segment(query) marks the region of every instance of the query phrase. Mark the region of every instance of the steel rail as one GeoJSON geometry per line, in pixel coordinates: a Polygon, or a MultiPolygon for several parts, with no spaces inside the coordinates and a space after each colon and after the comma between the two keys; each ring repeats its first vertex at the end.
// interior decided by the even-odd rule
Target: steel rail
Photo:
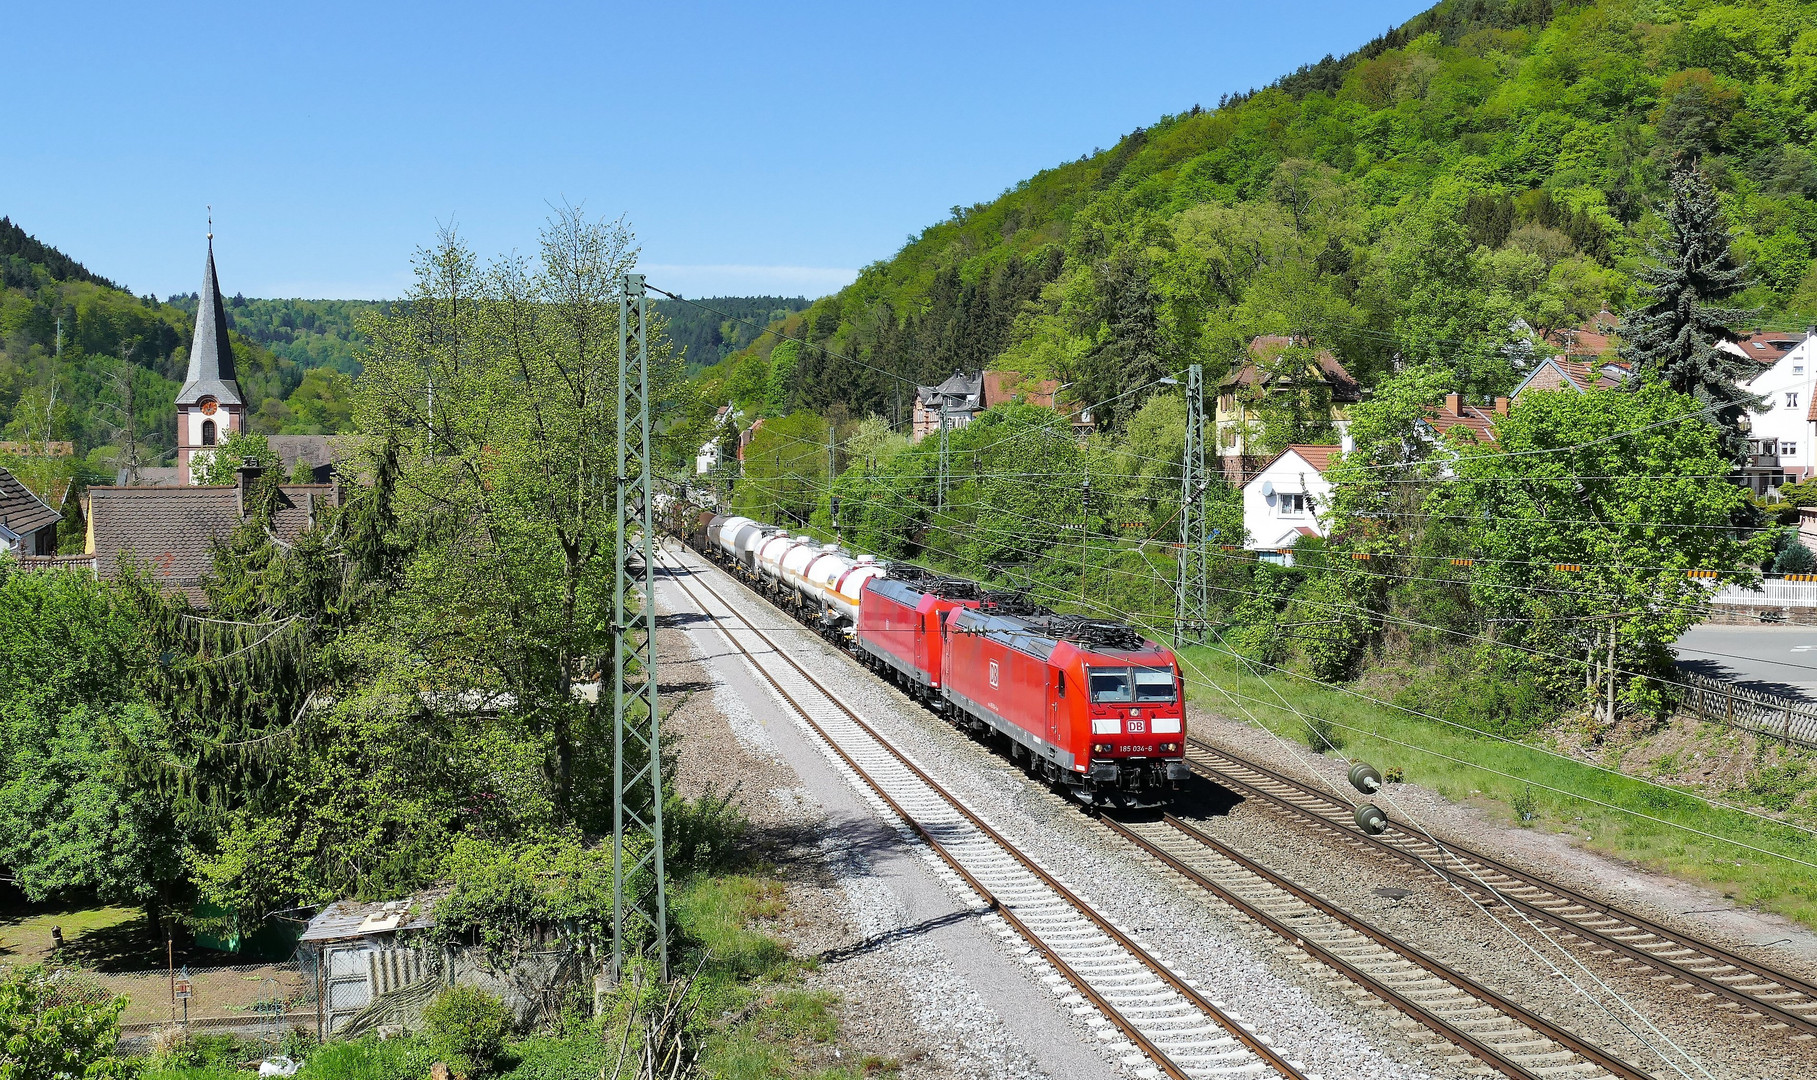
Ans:
{"type": "MultiPolygon", "coordinates": [[[[891,744],[837,696],[704,580],[694,583],[714,598],[779,657],[825,696],[828,701],[894,759],[1020,865],[1168,985],[1284,1077],[1307,1080],[1307,1074],[1190,985],[1046,871],[891,744]]],[[[989,908],[1012,926],[1163,1071],[1177,1080],[1189,1080],[1190,1076],[1116,1007],[1089,985],[1088,981],[967,869],[949,849],[902,806],[819,724],[742,643],[728,633],[727,638],[764,678],[858,777],[980,896],[989,908]]],[[[699,603],[689,582],[677,576],[677,586],[699,603]]],[[[717,623],[721,619],[700,606],[717,623]]]]}
{"type": "Polygon", "coordinates": [[[1197,773],[1240,794],[1249,794],[1299,817],[1439,875],[1491,902],[1497,900],[1548,924],[1590,946],[1614,952],[1708,993],[1713,993],[1805,1035],[1817,1033],[1817,986],[1734,954],[1688,933],[1670,930],[1650,920],[1449,841],[1439,844],[1389,823],[1389,832],[1374,837],[1349,824],[1349,808],[1307,784],[1189,735],[1188,762],[1197,773]],[[1491,893],[1475,876],[1477,870],[1507,879],[1517,889],[1547,893],[1547,897],[1524,897],[1498,883],[1491,893]],[[1748,976],[1774,984],[1747,990],[1731,986],[1717,977],[1730,974],[1748,976]],[[1701,954],[1676,958],[1655,953],[1637,941],[1649,937],[1661,947],[1701,954]],[[1805,997],[1791,1005],[1814,1011],[1807,1016],[1767,997],[1805,997]],[[1597,927],[1579,919],[1599,917],[1621,925],[1597,927]],[[1291,796],[1314,801],[1329,809],[1327,813],[1300,804],[1291,796]],[[1729,972],[1691,968],[1696,963],[1730,968],[1729,972]],[[1232,770],[1247,770],[1261,779],[1247,779],[1232,770]],[[1288,794],[1267,789],[1270,784],[1287,789],[1288,794]],[[1224,766],[1206,758],[1222,758],[1224,766]]]}
{"type": "MultiPolygon", "coordinates": [[[[1399,940],[1365,920],[1339,908],[1171,814],[1163,814],[1162,822],[1226,861],[1431,974],[1523,1026],[1625,1080],[1654,1080],[1649,1074],[1587,1042],[1399,940]]],[[[1212,879],[1121,821],[1105,817],[1103,823],[1129,842],[1189,880],[1354,981],[1359,982],[1396,1009],[1515,1080],[1540,1080],[1540,1076],[1490,1043],[1450,1023],[1379,978],[1270,913],[1232,889],[1212,879]]]]}

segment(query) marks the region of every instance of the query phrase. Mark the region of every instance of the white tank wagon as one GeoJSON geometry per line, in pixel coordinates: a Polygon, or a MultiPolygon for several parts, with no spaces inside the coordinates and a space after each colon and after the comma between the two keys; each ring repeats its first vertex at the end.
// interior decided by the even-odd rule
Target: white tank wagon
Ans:
{"type": "Polygon", "coordinates": [[[703,543],[704,553],[738,572],[786,606],[813,620],[826,637],[842,643],[852,635],[866,581],[887,575],[887,566],[868,554],[856,554],[803,535],[791,535],[784,530],[741,516],[718,516],[707,522],[698,537],[703,543]]]}
{"type": "Polygon", "coordinates": [[[719,551],[724,558],[748,574],[756,574],[755,551],[763,541],[773,534],[772,530],[749,518],[736,516],[727,519],[719,525],[717,545],[719,551]]]}

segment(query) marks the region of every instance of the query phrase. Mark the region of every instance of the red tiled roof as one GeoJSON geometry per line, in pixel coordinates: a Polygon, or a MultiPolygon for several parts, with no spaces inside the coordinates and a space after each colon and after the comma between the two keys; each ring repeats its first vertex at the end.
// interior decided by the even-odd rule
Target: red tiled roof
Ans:
{"type": "Polygon", "coordinates": [[[1341,447],[1328,445],[1295,444],[1287,447],[1270,459],[1258,469],[1248,473],[1242,482],[1244,486],[1251,482],[1265,470],[1281,460],[1290,453],[1296,454],[1308,463],[1316,471],[1322,474],[1328,471],[1333,455],[1342,452],[1341,447]]]}
{"type": "MultiPolygon", "coordinates": [[[[1248,351],[1253,360],[1243,365],[1223,382],[1223,386],[1248,386],[1265,385],[1272,378],[1260,368],[1260,363],[1272,360],[1297,343],[1296,338],[1279,335],[1260,335],[1251,340],[1248,351]]],[[[1331,385],[1333,401],[1343,403],[1353,403],[1361,400],[1360,385],[1330,350],[1321,350],[1315,355],[1315,360],[1325,381],[1331,385]]]]}
{"type": "Polygon", "coordinates": [[[985,371],[983,375],[983,405],[987,409],[1019,399],[1026,404],[1053,408],[1060,383],[1054,380],[1029,380],[1019,373],[1011,371],[985,371]]]}
{"type": "Polygon", "coordinates": [[[1467,429],[1478,443],[1491,443],[1496,441],[1494,415],[1476,406],[1463,405],[1461,414],[1453,412],[1446,406],[1428,406],[1426,422],[1442,437],[1459,427],[1467,429]]]}

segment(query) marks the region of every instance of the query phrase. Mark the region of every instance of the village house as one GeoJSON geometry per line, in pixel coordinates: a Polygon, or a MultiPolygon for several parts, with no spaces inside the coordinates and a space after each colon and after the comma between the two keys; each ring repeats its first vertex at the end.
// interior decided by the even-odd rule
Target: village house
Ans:
{"type": "Polygon", "coordinates": [[[1332,487],[1326,474],[1340,447],[1325,445],[1295,445],[1287,447],[1263,465],[1240,487],[1246,548],[1258,552],[1263,560],[1292,565],[1291,548],[1304,536],[1326,537],[1328,533],[1320,512],[1329,506],[1332,487]]]}
{"type": "Polygon", "coordinates": [[[977,413],[983,410],[983,374],[970,376],[957,372],[936,386],[919,386],[914,401],[912,416],[911,439],[917,442],[945,427],[955,429],[966,426],[977,413]]]}
{"type": "MultiPolygon", "coordinates": [[[[918,387],[912,414],[911,439],[916,442],[939,431],[943,420],[950,430],[966,426],[978,413],[1007,404],[1019,402],[1046,408],[1055,408],[1060,385],[1057,381],[1031,379],[1012,371],[988,370],[972,375],[957,372],[939,385],[918,387]]],[[[1091,420],[1088,412],[1074,420],[1073,428],[1090,432],[1091,420]]]]}
{"type": "Polygon", "coordinates": [[[1347,436],[1348,406],[1363,400],[1360,386],[1330,350],[1319,350],[1300,365],[1282,364],[1281,357],[1288,349],[1305,346],[1299,338],[1284,336],[1258,336],[1249,343],[1248,360],[1219,383],[1215,417],[1216,445],[1223,474],[1230,483],[1242,485],[1262,468],[1264,451],[1259,442],[1265,435],[1266,413],[1273,405],[1297,405],[1330,424],[1341,444],[1347,436]]]}
{"type": "Polygon", "coordinates": [[[52,556],[56,550],[56,531],[62,516],[60,512],[31,491],[8,470],[0,467],[0,555],[10,555],[18,558],[52,556]]]}
{"type": "Polygon", "coordinates": [[[1786,333],[1756,333],[1721,346],[1727,351],[1754,361],[1764,368],[1743,387],[1761,399],[1761,407],[1748,413],[1749,458],[1738,479],[1755,494],[1765,496],[1788,482],[1810,479],[1817,471],[1813,450],[1817,436],[1817,401],[1814,397],[1813,377],[1817,372],[1817,350],[1810,332],[1786,333]]]}

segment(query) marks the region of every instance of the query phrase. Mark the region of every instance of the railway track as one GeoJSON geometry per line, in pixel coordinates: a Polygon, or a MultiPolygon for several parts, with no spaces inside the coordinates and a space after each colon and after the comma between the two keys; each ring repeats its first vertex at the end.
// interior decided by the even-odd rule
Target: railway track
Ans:
{"type": "Polygon", "coordinates": [[[1334,906],[1170,814],[1159,820],[1126,822],[1104,816],[1105,826],[1145,853],[1484,1063],[1514,1080],[1534,1080],[1563,1075],[1592,1079],[1650,1080],[1649,1074],[1521,1007],[1357,917],[1334,906]]]}
{"type": "Polygon", "coordinates": [[[1142,1077],[1194,1078],[1279,1076],[1292,1080],[1321,1080],[1287,1057],[1247,1018],[1208,998],[1121,927],[1059,881],[921,769],[677,557],[665,550],[659,557],[678,585],[861,785],[920,838],[950,868],[952,882],[975,896],[987,927],[1007,941],[1025,940],[1029,952],[1023,957],[1046,984],[1142,1077]]]}
{"type": "Polygon", "coordinates": [[[1763,1021],[1769,1030],[1786,1031],[1792,1040],[1807,1041],[1817,1036],[1817,986],[1719,947],[1446,840],[1442,846],[1391,821],[1381,835],[1371,836],[1354,826],[1351,806],[1295,779],[1188,736],[1188,760],[1196,773],[1241,795],[1252,797],[1354,849],[1382,852],[1432,872],[1461,887],[1486,906],[1501,903],[1554,930],[1559,941],[1631,969],[1642,967],[1720,1009],[1740,1010],[1739,1016],[1763,1021]]]}

